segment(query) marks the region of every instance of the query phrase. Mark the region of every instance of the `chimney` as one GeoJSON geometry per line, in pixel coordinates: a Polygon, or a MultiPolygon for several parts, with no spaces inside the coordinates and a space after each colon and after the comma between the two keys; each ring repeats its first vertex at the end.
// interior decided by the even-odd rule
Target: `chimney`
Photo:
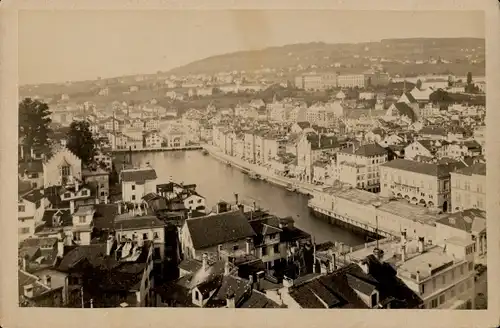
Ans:
{"type": "Polygon", "coordinates": [[[202,256],[202,267],[203,271],[206,271],[208,268],[208,254],[206,253],[205,252],[202,256]]]}
{"type": "Polygon", "coordinates": [[[229,262],[227,259],[224,264],[224,275],[226,276],[230,274],[230,267],[229,262]]]}
{"type": "Polygon", "coordinates": [[[74,214],[75,210],[75,204],[74,200],[71,200],[70,203],[70,213],[71,215],[74,214]]]}
{"type": "Polygon", "coordinates": [[[243,204],[239,204],[238,207],[241,212],[244,213],[244,205],[243,204]]]}
{"type": "Polygon", "coordinates": [[[106,243],[106,256],[110,256],[111,254],[111,250],[113,246],[114,242],[114,237],[110,235],[111,236],[108,236],[106,243]]]}
{"type": "Polygon", "coordinates": [[[418,237],[418,251],[419,253],[423,253],[424,251],[424,237],[418,237]]]}
{"type": "Polygon", "coordinates": [[[251,254],[251,250],[252,240],[251,238],[247,238],[246,241],[246,253],[247,255],[251,254]]]}
{"type": "Polygon", "coordinates": [[[227,308],[235,308],[235,296],[234,292],[228,292],[226,299],[226,304],[227,308]]]}
{"type": "Polygon", "coordinates": [[[406,229],[402,231],[401,232],[401,242],[402,244],[406,244],[407,240],[407,234],[406,229]]]}
{"type": "Polygon", "coordinates": [[[62,258],[64,255],[64,241],[63,239],[59,239],[57,245],[57,257],[62,258]]]}
{"type": "Polygon", "coordinates": [[[416,278],[417,282],[420,282],[420,271],[416,271],[416,278]]]}
{"type": "Polygon", "coordinates": [[[33,292],[34,288],[33,284],[29,284],[22,287],[24,287],[24,296],[28,298],[32,298],[33,296],[33,292]]]}
{"type": "Polygon", "coordinates": [[[253,211],[256,211],[257,209],[256,203],[257,202],[253,201],[253,211]]]}
{"type": "Polygon", "coordinates": [[[254,279],[253,274],[250,274],[249,277],[249,284],[253,289],[254,279]]]}
{"type": "Polygon", "coordinates": [[[293,287],[294,282],[293,279],[289,278],[286,276],[284,276],[283,279],[283,286],[287,289],[293,287]]]}
{"type": "Polygon", "coordinates": [[[404,262],[406,261],[406,246],[407,245],[403,244],[401,246],[401,261],[404,262]]]}

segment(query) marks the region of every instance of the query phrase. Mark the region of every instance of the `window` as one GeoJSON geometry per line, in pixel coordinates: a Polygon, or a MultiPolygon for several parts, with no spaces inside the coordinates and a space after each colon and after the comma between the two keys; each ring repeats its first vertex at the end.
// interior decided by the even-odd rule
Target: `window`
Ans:
{"type": "Polygon", "coordinates": [[[439,304],[441,305],[445,303],[445,294],[443,294],[439,296],[439,304]]]}
{"type": "Polygon", "coordinates": [[[466,265],[461,265],[460,268],[460,274],[463,275],[464,275],[464,266],[466,265]]]}
{"type": "Polygon", "coordinates": [[[23,228],[19,228],[19,233],[22,234],[26,234],[30,232],[30,231],[29,227],[21,227],[23,228]]]}
{"type": "Polygon", "coordinates": [[[203,201],[200,199],[199,198],[197,202],[200,203],[203,201]]]}
{"type": "Polygon", "coordinates": [[[262,250],[262,256],[266,256],[267,254],[267,247],[263,247],[261,248],[262,250]]]}
{"type": "Polygon", "coordinates": [[[85,216],[79,216],[79,223],[86,223],[86,219],[85,216]]]}
{"type": "Polygon", "coordinates": [[[86,190],[82,190],[81,195],[83,196],[87,196],[88,195],[88,191],[86,190]]]}
{"type": "Polygon", "coordinates": [[[280,253],[279,250],[279,244],[275,244],[277,245],[274,245],[274,254],[276,254],[280,253]]]}
{"type": "Polygon", "coordinates": [[[188,204],[193,204],[193,200],[189,200],[191,201],[188,201],[188,204]]]}
{"type": "Polygon", "coordinates": [[[70,198],[71,196],[72,195],[68,192],[69,193],[64,193],[64,198],[70,198]]]}
{"type": "Polygon", "coordinates": [[[196,289],[195,292],[195,300],[197,300],[198,302],[199,298],[199,293],[196,289]]]}
{"type": "Polygon", "coordinates": [[[135,200],[136,198],[135,194],[134,196],[133,194],[131,197],[131,200],[135,200]]]}
{"type": "Polygon", "coordinates": [[[456,278],[454,277],[455,273],[454,275],[455,270],[453,270],[455,269],[451,270],[451,281],[452,281],[456,278]]]}
{"type": "Polygon", "coordinates": [[[153,239],[158,239],[159,237],[159,236],[158,232],[154,232],[153,235],[153,239]]]}
{"type": "Polygon", "coordinates": [[[431,308],[437,308],[438,304],[438,300],[437,299],[433,299],[431,302],[431,308]]]}
{"type": "Polygon", "coordinates": [[[105,196],[105,192],[103,191],[101,191],[100,195],[103,196],[105,196]]]}
{"type": "Polygon", "coordinates": [[[467,288],[470,289],[471,289],[472,285],[472,281],[470,280],[468,280],[467,283],[467,288]]]}
{"type": "Polygon", "coordinates": [[[25,205],[18,205],[18,212],[25,212],[25,205]]]}
{"type": "Polygon", "coordinates": [[[239,245],[233,245],[233,251],[235,251],[239,249],[239,245]]]}
{"type": "Polygon", "coordinates": [[[143,240],[148,240],[149,236],[148,237],[148,233],[143,233],[143,240]]]}
{"type": "Polygon", "coordinates": [[[66,177],[70,175],[70,167],[68,166],[62,166],[61,169],[61,176],[66,177]]]}
{"type": "Polygon", "coordinates": [[[432,282],[433,286],[433,290],[437,289],[436,288],[436,279],[433,279],[432,282]]]}
{"type": "Polygon", "coordinates": [[[132,185],[131,188],[133,190],[135,190],[135,185],[132,185]]]}
{"type": "Polygon", "coordinates": [[[455,288],[454,287],[450,289],[451,298],[455,297],[455,288]]]}
{"type": "Polygon", "coordinates": [[[74,238],[74,240],[79,241],[81,240],[80,232],[75,232],[73,236],[74,238]]]}
{"type": "Polygon", "coordinates": [[[473,271],[473,262],[469,262],[468,265],[468,267],[469,271],[473,271]]]}
{"type": "Polygon", "coordinates": [[[420,294],[424,294],[425,292],[425,284],[421,284],[423,285],[420,285],[420,294]]]}

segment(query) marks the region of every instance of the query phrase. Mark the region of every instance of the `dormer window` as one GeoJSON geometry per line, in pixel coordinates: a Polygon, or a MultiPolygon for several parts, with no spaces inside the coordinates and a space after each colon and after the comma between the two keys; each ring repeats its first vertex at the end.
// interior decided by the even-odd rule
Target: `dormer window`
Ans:
{"type": "Polygon", "coordinates": [[[25,212],[25,205],[18,205],[18,212],[25,212]]]}
{"type": "Polygon", "coordinates": [[[79,218],[79,223],[84,224],[82,223],[86,223],[86,219],[85,216],[81,216],[77,217],[79,218]]]}
{"type": "Polygon", "coordinates": [[[66,177],[70,175],[70,166],[68,165],[66,165],[61,167],[61,176],[66,177]]]}
{"type": "Polygon", "coordinates": [[[371,296],[371,308],[375,308],[379,302],[379,295],[377,291],[374,291],[371,296]]]}
{"type": "Polygon", "coordinates": [[[82,190],[81,193],[82,196],[87,196],[88,192],[87,190],[82,190]]]}
{"type": "Polygon", "coordinates": [[[68,193],[64,193],[64,198],[70,198],[71,197],[71,193],[67,192],[68,193]]]}

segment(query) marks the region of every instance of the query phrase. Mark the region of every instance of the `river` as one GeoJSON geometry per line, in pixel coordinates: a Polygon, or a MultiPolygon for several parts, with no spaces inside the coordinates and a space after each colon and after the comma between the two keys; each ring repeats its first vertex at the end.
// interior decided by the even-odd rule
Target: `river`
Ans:
{"type": "Polygon", "coordinates": [[[158,176],[158,183],[167,183],[171,177],[177,183],[196,184],[198,193],[206,198],[207,205],[209,209],[220,200],[234,201],[234,193],[238,193],[239,199],[250,204],[254,201],[261,207],[278,216],[292,216],[297,227],[313,235],[316,242],[335,241],[341,242],[351,246],[355,246],[364,242],[363,237],[329,224],[318,219],[310,214],[307,206],[308,196],[290,192],[283,188],[260,180],[253,180],[235,168],[227,165],[209,156],[205,156],[199,151],[180,151],[176,152],[160,152],[138,153],[132,154],[132,161],[135,166],[143,165],[148,161],[155,169],[158,176]]]}

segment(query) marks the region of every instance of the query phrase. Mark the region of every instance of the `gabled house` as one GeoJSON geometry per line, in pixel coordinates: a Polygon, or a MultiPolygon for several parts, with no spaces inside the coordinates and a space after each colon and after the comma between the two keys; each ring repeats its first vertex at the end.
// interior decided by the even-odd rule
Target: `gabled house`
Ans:
{"type": "Polygon", "coordinates": [[[82,163],[80,158],[67,149],[63,148],[52,156],[52,157],[43,163],[43,172],[44,188],[56,185],[63,186],[67,184],[73,184],[75,179],[82,180],[82,163]]]}
{"type": "Polygon", "coordinates": [[[155,191],[156,187],[156,182],[157,176],[156,172],[153,168],[149,167],[143,168],[138,168],[122,170],[120,173],[120,181],[122,185],[122,200],[126,202],[140,203],[142,197],[148,193],[155,191]]]}
{"type": "Polygon", "coordinates": [[[194,218],[189,219],[185,221],[180,233],[180,240],[183,256],[188,259],[190,258],[201,259],[203,253],[209,253],[217,257],[222,253],[235,255],[249,253],[253,249],[252,238],[255,234],[245,215],[240,210],[236,210],[217,214],[194,218]]]}
{"type": "Polygon", "coordinates": [[[18,171],[19,179],[23,181],[28,182],[35,188],[43,186],[43,164],[42,160],[32,160],[30,161],[20,161],[18,165],[18,171]]]}

